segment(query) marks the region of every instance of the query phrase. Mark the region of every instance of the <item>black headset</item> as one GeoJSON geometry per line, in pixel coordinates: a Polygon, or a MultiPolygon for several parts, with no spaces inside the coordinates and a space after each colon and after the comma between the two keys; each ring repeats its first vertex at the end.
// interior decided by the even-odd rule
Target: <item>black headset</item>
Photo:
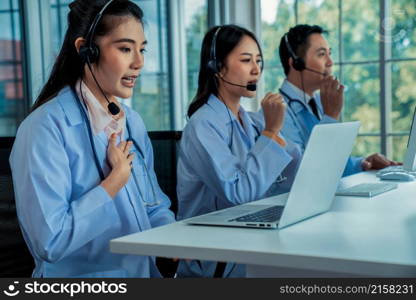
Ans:
{"type": "MultiPolygon", "coordinates": [[[[98,45],[93,42],[93,38],[96,27],[101,18],[104,11],[114,0],[109,0],[96,16],[91,26],[90,27],[86,37],[87,43],[79,48],[79,54],[83,63],[88,65],[95,81],[106,99],[109,103],[108,108],[111,114],[115,115],[119,113],[120,109],[114,102],[110,102],[105,95],[102,90],[92,71],[90,64],[98,61],[100,53],[98,45]]],[[[138,157],[142,160],[145,171],[149,180],[153,195],[154,201],[153,203],[148,203],[143,196],[134,168],[132,168],[133,179],[140,194],[145,206],[155,206],[160,204],[160,202],[157,198],[155,188],[153,184],[153,179],[147,167],[144,155],[144,153],[137,142],[131,135],[131,130],[126,114],[126,127],[128,140],[132,141],[134,146],[140,154],[138,157]]],[[[80,81],[80,91],[83,102],[82,104],[74,88],[73,93],[82,116],[85,121],[87,127],[87,131],[93,153],[95,164],[100,177],[101,181],[105,180],[104,172],[100,164],[95,145],[90,122],[86,111],[88,108],[84,99],[80,81]]],[[[134,212],[134,206],[132,203],[133,210],[134,212]]]]}
{"type": "MultiPolygon", "coordinates": [[[[291,46],[288,39],[288,34],[287,32],[284,36],[285,43],[290,55],[293,59],[293,68],[298,71],[308,70],[309,71],[320,74],[325,76],[326,73],[323,73],[306,67],[306,65],[304,59],[296,55],[291,46]]],[[[279,89],[279,92],[286,97],[287,100],[289,105],[289,108],[294,112],[292,108],[292,103],[296,102],[300,104],[306,109],[308,109],[306,105],[306,99],[304,90],[303,92],[303,96],[304,100],[303,102],[297,99],[292,98],[281,89],[279,89]]],[[[303,91],[303,77],[301,77],[302,89],[303,91]]],[[[311,33],[309,32],[305,35],[307,36],[311,33]]],[[[318,106],[319,111],[322,113],[319,108],[318,106]]]]}
{"type": "Polygon", "coordinates": [[[288,34],[287,32],[284,36],[285,43],[290,55],[293,59],[293,68],[298,71],[302,71],[306,69],[306,65],[304,59],[296,55],[291,46],[288,39],[288,34]]]}
{"type": "MultiPolygon", "coordinates": [[[[222,27],[223,26],[219,26],[214,33],[211,45],[210,52],[210,58],[207,64],[207,68],[212,74],[216,74],[220,72],[221,67],[221,63],[217,61],[216,54],[216,43],[217,37],[222,27]]],[[[236,86],[243,87],[251,91],[255,91],[256,90],[256,86],[257,85],[253,84],[242,85],[230,82],[226,80],[221,76],[219,76],[220,79],[228,83],[229,84],[236,86]]],[[[230,122],[231,122],[231,130],[229,146],[229,147],[232,152],[232,144],[233,128],[233,124],[231,116],[229,110],[224,101],[222,101],[226,107],[230,122]]],[[[258,129],[253,125],[254,128],[257,133],[257,137],[261,135],[258,129]]],[[[217,85],[217,81],[214,81],[216,85],[217,85]]]]}
{"type": "Polygon", "coordinates": [[[216,42],[218,34],[222,27],[220,25],[215,32],[213,36],[213,37],[210,50],[210,58],[207,64],[207,68],[214,74],[219,73],[221,68],[221,65],[218,61],[217,63],[216,54],[216,42]]]}
{"type": "Polygon", "coordinates": [[[107,7],[115,0],[109,0],[102,8],[98,14],[97,14],[92,23],[90,27],[86,36],[86,41],[85,45],[81,46],[79,50],[79,54],[83,62],[92,64],[98,61],[100,53],[99,47],[93,42],[93,38],[95,33],[95,30],[97,25],[101,19],[102,15],[107,7]]]}
{"type": "Polygon", "coordinates": [[[86,43],[80,47],[79,51],[79,55],[83,63],[87,65],[90,70],[94,80],[108,103],[108,108],[109,112],[113,115],[117,115],[120,111],[120,109],[114,102],[110,102],[102,89],[95,76],[91,68],[91,64],[97,62],[100,55],[100,51],[98,45],[93,42],[93,38],[94,36],[96,27],[100,20],[105,10],[114,0],[109,0],[102,8],[96,16],[93,21],[87,33],[86,38],[86,43]]]}

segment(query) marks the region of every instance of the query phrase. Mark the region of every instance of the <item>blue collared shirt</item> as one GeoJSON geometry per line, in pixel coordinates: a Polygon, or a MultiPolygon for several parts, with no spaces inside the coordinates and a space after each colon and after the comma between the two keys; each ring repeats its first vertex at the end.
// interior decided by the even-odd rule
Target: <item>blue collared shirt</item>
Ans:
{"type": "MultiPolygon", "coordinates": [[[[330,117],[324,113],[319,93],[314,93],[313,98],[315,99],[321,119],[320,121],[315,117],[307,103],[311,97],[309,96],[291,83],[286,79],[281,86],[282,94],[287,104],[287,109],[286,111],[284,125],[282,129],[282,134],[288,139],[297,144],[302,151],[304,151],[313,127],[317,124],[333,123],[338,121],[330,117]],[[290,100],[287,96],[288,96],[292,99],[296,99],[297,101],[290,100]]],[[[351,156],[348,161],[343,175],[346,176],[354,174],[362,171],[361,165],[363,158],[361,157],[355,157],[351,156]]]]}
{"type": "Polygon", "coordinates": [[[320,93],[316,92],[311,96],[304,92],[296,86],[294,85],[286,79],[285,79],[281,89],[284,90],[282,91],[288,90],[290,91],[289,95],[293,95],[291,97],[299,101],[304,104],[303,105],[299,104],[297,109],[295,108],[293,109],[297,110],[300,108],[305,108],[312,114],[314,113],[313,112],[311,108],[308,104],[310,100],[310,99],[314,98],[317,105],[318,110],[318,114],[321,120],[324,116],[330,119],[326,121],[335,121],[336,123],[336,120],[324,114],[320,100],[320,93]],[[282,88],[285,87],[284,89],[282,88]]]}

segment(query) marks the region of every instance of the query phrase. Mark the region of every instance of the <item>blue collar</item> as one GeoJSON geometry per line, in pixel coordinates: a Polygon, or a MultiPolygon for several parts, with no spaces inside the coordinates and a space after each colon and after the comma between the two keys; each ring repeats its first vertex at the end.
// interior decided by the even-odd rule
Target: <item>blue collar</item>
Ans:
{"type": "Polygon", "coordinates": [[[80,124],[83,122],[83,118],[79,109],[75,101],[74,101],[77,97],[74,91],[71,87],[67,86],[60,91],[56,97],[62,108],[71,126],[75,126],[80,124]]]}
{"type": "MultiPolygon", "coordinates": [[[[304,106],[300,104],[296,105],[291,105],[291,108],[295,114],[301,111],[305,108],[308,107],[309,112],[310,111],[309,107],[307,103],[312,97],[305,93],[300,89],[291,83],[286,79],[285,79],[280,89],[292,99],[295,99],[305,104],[305,106],[304,106]],[[306,99],[306,104],[305,102],[306,99]]],[[[317,104],[319,108],[321,105],[319,92],[314,92],[313,97],[315,100],[316,104],[317,104]]],[[[287,97],[283,97],[287,103],[288,101],[287,97]]]]}
{"type": "MultiPolygon", "coordinates": [[[[233,113],[219,98],[212,94],[211,93],[206,104],[214,111],[210,116],[211,120],[215,119],[220,124],[224,124],[228,125],[232,122],[240,123],[236,117],[233,113]],[[228,114],[229,111],[230,117],[228,114]],[[230,119],[231,116],[231,121],[230,119]],[[225,124],[224,122],[225,119],[225,124]]],[[[256,125],[250,116],[240,104],[239,113],[240,117],[244,125],[246,130],[251,127],[254,127],[257,132],[258,130],[256,125]]]]}
{"type": "Polygon", "coordinates": [[[308,102],[312,97],[310,96],[299,88],[286,79],[285,79],[283,83],[281,88],[288,94],[289,94],[291,98],[300,100],[301,101],[306,104],[308,103],[308,102]],[[306,103],[305,101],[306,99],[306,103]]]}
{"type": "MultiPolygon", "coordinates": [[[[211,94],[208,99],[207,103],[206,103],[215,113],[211,116],[209,117],[214,118],[215,118],[219,121],[223,122],[225,119],[227,125],[231,122],[237,121],[236,117],[231,110],[227,107],[225,103],[220,100],[219,98],[212,94],[211,94]],[[231,116],[231,121],[230,119],[231,116]]],[[[240,106],[240,108],[239,113],[240,113],[245,110],[240,106]]]]}

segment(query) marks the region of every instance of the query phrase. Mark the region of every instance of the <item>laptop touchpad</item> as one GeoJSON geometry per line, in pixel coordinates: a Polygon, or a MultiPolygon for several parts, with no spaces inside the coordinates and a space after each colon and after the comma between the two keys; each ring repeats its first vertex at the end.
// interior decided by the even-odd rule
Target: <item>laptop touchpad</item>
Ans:
{"type": "Polygon", "coordinates": [[[248,212],[253,211],[249,209],[234,209],[232,210],[220,211],[220,212],[212,214],[209,215],[212,216],[234,216],[242,214],[246,214],[248,212]]]}
{"type": "Polygon", "coordinates": [[[226,216],[224,217],[231,216],[236,216],[245,214],[257,211],[258,210],[264,209],[265,207],[269,207],[269,205],[249,205],[245,207],[238,207],[240,208],[234,207],[230,209],[227,209],[223,211],[220,211],[216,213],[210,214],[210,216],[222,216],[220,217],[226,216]]]}

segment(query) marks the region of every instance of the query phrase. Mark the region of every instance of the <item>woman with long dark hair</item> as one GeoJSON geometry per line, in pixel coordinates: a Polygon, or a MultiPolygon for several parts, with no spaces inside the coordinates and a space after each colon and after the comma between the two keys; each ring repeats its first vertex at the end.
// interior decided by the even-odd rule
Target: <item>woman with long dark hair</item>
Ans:
{"type": "MultiPolygon", "coordinates": [[[[271,189],[277,193],[282,190],[282,173],[293,159],[292,149],[278,132],[282,128],[285,105],[280,94],[267,93],[262,102],[264,121],[255,121],[263,118],[253,118],[240,106],[241,97],[253,98],[256,94],[256,85],[262,73],[263,65],[261,48],[254,34],[243,28],[232,24],[212,28],[205,36],[202,45],[197,93],[188,110],[189,121],[183,132],[177,173],[178,179],[177,189],[179,204],[178,218],[183,219],[260,199],[271,189]]],[[[202,276],[207,277],[241,277],[245,275],[245,269],[243,265],[225,264],[206,261],[181,261],[178,270],[178,275],[182,277],[202,276]]]]}
{"type": "Polygon", "coordinates": [[[123,98],[131,97],[136,80],[143,66],[146,41],[143,30],[143,12],[135,3],[125,0],[78,0],[71,3],[68,18],[68,27],[63,44],[50,76],[35,103],[31,113],[19,127],[10,159],[15,190],[17,212],[23,235],[36,263],[33,277],[160,277],[153,257],[114,254],[109,252],[109,241],[114,238],[173,222],[173,213],[169,210],[170,202],[160,189],[153,168],[153,151],[145,126],[139,114],[118,102],[116,97],[123,98]]]}

